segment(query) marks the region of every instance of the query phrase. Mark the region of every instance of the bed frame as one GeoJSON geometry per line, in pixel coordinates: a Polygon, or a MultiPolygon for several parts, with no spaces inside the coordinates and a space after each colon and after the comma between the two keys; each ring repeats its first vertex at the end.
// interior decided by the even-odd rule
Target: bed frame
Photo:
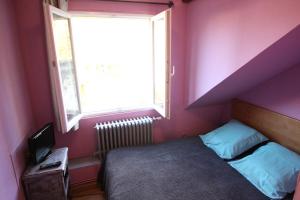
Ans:
{"type": "Polygon", "coordinates": [[[262,133],[270,139],[300,154],[300,121],[292,118],[269,110],[240,100],[235,99],[232,104],[232,110],[231,114],[233,118],[238,120],[256,129],[262,133]]]}

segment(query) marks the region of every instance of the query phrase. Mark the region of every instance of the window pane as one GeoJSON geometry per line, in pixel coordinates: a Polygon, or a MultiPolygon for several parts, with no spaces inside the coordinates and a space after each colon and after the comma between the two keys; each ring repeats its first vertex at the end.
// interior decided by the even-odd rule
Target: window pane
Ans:
{"type": "Polygon", "coordinates": [[[61,78],[62,84],[62,91],[64,107],[65,107],[68,121],[69,121],[80,113],[75,77],[74,65],[72,53],[70,33],[69,26],[69,20],[60,16],[53,14],[53,29],[55,44],[56,52],[58,59],[61,78]]]}
{"type": "Polygon", "coordinates": [[[153,86],[151,38],[151,28],[149,19],[141,18],[109,17],[75,17],[72,21],[76,61],[78,69],[82,112],[94,112],[114,110],[147,106],[151,105],[153,97],[152,90],[153,86]]]}

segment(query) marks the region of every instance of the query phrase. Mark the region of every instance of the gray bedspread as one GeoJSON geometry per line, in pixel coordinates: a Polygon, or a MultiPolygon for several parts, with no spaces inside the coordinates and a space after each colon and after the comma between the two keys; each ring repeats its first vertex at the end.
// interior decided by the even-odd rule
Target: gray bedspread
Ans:
{"type": "Polygon", "coordinates": [[[122,148],[114,150],[108,153],[105,165],[105,187],[108,200],[262,200],[269,199],[256,189],[256,188],[234,169],[224,161],[217,156],[213,151],[206,147],[198,137],[193,138],[183,139],[162,144],[130,148],[122,148]]]}

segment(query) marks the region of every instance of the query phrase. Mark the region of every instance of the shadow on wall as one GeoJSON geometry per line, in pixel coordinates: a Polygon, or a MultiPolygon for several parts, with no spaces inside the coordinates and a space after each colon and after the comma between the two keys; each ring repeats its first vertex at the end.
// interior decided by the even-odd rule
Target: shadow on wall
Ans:
{"type": "Polygon", "coordinates": [[[238,98],[266,108],[271,110],[288,116],[296,119],[300,120],[300,87],[300,63],[267,81],[243,94],[238,98]]]}

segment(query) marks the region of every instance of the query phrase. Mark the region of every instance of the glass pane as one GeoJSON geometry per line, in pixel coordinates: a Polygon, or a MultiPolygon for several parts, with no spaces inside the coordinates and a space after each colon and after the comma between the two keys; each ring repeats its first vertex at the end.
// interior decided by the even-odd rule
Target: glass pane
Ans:
{"type": "Polygon", "coordinates": [[[69,19],[53,14],[53,30],[55,43],[56,53],[59,62],[59,66],[62,84],[63,101],[67,116],[68,122],[80,113],[76,82],[75,75],[75,71],[73,58],[69,26],[69,19]]]}
{"type": "Polygon", "coordinates": [[[159,107],[159,108],[164,109],[165,100],[166,96],[166,33],[165,20],[166,19],[163,18],[156,20],[154,22],[154,76],[154,104],[159,107]]]}
{"type": "Polygon", "coordinates": [[[76,55],[76,63],[79,76],[79,91],[81,99],[82,111],[86,113],[113,111],[151,106],[153,102],[152,50],[151,29],[150,18],[126,17],[74,17],[72,20],[72,28],[74,39],[74,47],[76,55]]]}

